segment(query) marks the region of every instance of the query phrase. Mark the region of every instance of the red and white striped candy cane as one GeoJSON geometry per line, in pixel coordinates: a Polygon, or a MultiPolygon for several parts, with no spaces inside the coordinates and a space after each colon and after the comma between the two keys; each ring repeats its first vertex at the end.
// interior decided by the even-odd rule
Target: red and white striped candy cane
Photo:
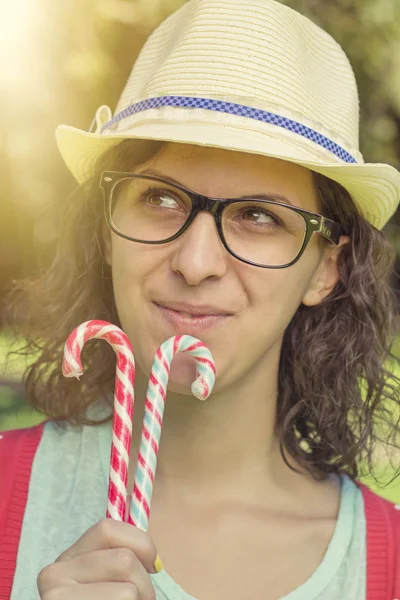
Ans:
{"type": "Polygon", "coordinates": [[[112,439],[109,478],[108,501],[106,517],[121,521],[125,520],[129,460],[132,434],[132,424],[134,405],[134,392],[135,364],[132,348],[129,340],[125,333],[118,327],[108,322],[97,320],[92,320],[83,323],[72,332],[65,343],[64,352],[64,358],[62,367],[64,376],[79,378],[83,373],[81,358],[81,351],[86,342],[92,339],[103,339],[111,345],[116,353],[117,359],[114,398],[113,432],[112,439]]]}
{"type": "Polygon", "coordinates": [[[177,352],[185,352],[193,356],[196,361],[196,379],[192,385],[192,392],[199,400],[206,400],[211,393],[215,382],[216,369],[213,357],[209,349],[200,340],[188,335],[171,337],[159,347],[154,358],[147,392],[140,448],[139,450],[129,516],[128,521],[147,532],[150,513],[150,509],[153,486],[155,476],[164,409],[171,363],[177,352]]]}

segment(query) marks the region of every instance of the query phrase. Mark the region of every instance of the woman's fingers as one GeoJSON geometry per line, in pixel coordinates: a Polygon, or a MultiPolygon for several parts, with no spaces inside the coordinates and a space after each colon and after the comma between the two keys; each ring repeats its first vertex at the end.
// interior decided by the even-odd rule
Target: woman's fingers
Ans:
{"type": "Polygon", "coordinates": [[[38,586],[42,594],[48,590],[57,586],[73,586],[77,584],[89,584],[101,581],[108,582],[121,582],[134,585],[138,592],[141,600],[153,600],[154,596],[153,586],[146,570],[134,552],[128,548],[121,547],[110,549],[93,551],[70,558],[66,561],[60,561],[54,563],[41,572],[38,579],[38,586]]]}
{"type": "Polygon", "coordinates": [[[36,580],[41,600],[155,600],[155,592],[148,572],[155,572],[154,565],[157,553],[154,543],[148,534],[129,524],[106,519],[93,526],[51,564],[43,568],[36,580]]]}
{"type": "MultiPolygon", "coordinates": [[[[113,583],[101,582],[81,585],[75,589],[70,587],[60,588],[49,590],[40,595],[41,600],[146,600],[140,593],[134,584],[126,583],[113,583]]],[[[155,600],[155,594],[150,599],[155,600]]]]}
{"type": "Polygon", "coordinates": [[[64,561],[95,550],[118,548],[128,548],[134,553],[145,567],[148,572],[155,572],[154,565],[157,555],[157,550],[153,541],[147,533],[127,523],[116,521],[112,519],[103,519],[90,528],[69,548],[57,558],[56,562],[64,561]]]}

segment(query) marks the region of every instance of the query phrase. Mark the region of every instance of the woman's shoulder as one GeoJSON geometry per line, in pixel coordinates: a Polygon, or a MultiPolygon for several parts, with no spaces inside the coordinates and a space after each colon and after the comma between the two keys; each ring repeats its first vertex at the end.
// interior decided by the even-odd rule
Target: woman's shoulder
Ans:
{"type": "Polygon", "coordinates": [[[0,471],[3,483],[6,480],[10,481],[20,474],[29,475],[31,470],[33,461],[42,442],[51,446],[58,445],[62,437],[70,437],[77,434],[77,429],[68,424],[56,421],[50,419],[46,419],[41,423],[28,427],[0,431],[0,471]]]}
{"type": "Polygon", "coordinates": [[[389,587],[392,593],[390,597],[399,597],[400,593],[400,505],[393,503],[377,494],[361,482],[356,482],[363,496],[366,525],[367,557],[368,573],[367,598],[373,600],[388,597],[389,587]]]}
{"type": "Polygon", "coordinates": [[[379,506],[379,510],[389,511],[395,515],[394,519],[395,518],[400,517],[400,504],[397,504],[385,498],[374,491],[370,487],[364,483],[356,479],[355,483],[360,490],[362,494],[366,511],[374,512],[379,506]]]}
{"type": "Polygon", "coordinates": [[[0,509],[4,508],[4,504],[10,502],[13,491],[17,485],[22,489],[27,489],[28,484],[33,461],[38,447],[42,438],[45,425],[45,421],[37,425],[25,428],[8,430],[0,432],[0,469],[2,484],[2,492],[0,496],[0,509]]]}
{"type": "Polygon", "coordinates": [[[396,535],[400,543],[400,504],[394,503],[378,494],[365,484],[359,481],[355,481],[362,494],[363,500],[364,510],[369,532],[369,537],[374,539],[381,536],[386,531],[396,535]]]}
{"type": "Polygon", "coordinates": [[[45,427],[45,422],[31,427],[9,430],[0,432],[0,468],[1,482],[0,505],[0,564],[7,559],[7,564],[11,564],[13,557],[15,558],[18,546],[20,528],[24,514],[29,487],[32,464],[45,427]]]}
{"type": "Polygon", "coordinates": [[[46,421],[33,426],[22,428],[0,431],[0,467],[6,468],[9,460],[10,461],[14,462],[15,459],[21,460],[21,457],[28,458],[30,453],[34,453],[42,437],[46,421]]]}
{"type": "MultiPolygon", "coordinates": [[[[33,485],[37,487],[42,485],[44,476],[48,486],[68,476],[72,477],[76,466],[79,462],[82,446],[88,447],[91,452],[96,440],[89,439],[89,443],[82,444],[85,427],[48,419],[39,424],[29,427],[10,430],[0,432],[0,535],[2,522],[11,511],[22,515],[26,502],[27,496],[33,485]]],[[[90,434],[85,437],[93,438],[90,434]]]]}

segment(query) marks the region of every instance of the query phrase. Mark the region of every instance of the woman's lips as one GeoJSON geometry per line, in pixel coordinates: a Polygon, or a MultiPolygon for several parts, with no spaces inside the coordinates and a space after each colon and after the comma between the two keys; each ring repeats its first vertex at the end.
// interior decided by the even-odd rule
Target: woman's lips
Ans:
{"type": "Polygon", "coordinates": [[[220,324],[231,316],[229,315],[197,315],[193,317],[189,317],[177,311],[154,303],[156,307],[164,318],[172,324],[176,332],[180,334],[193,334],[210,328],[220,324]]]}

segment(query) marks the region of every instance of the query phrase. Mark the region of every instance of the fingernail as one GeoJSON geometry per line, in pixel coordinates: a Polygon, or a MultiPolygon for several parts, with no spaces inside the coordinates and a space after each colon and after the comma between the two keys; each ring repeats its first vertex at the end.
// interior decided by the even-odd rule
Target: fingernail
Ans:
{"type": "Polygon", "coordinates": [[[157,556],[154,565],[155,572],[158,573],[163,570],[163,564],[161,559],[159,555],[157,553],[157,556]]]}

